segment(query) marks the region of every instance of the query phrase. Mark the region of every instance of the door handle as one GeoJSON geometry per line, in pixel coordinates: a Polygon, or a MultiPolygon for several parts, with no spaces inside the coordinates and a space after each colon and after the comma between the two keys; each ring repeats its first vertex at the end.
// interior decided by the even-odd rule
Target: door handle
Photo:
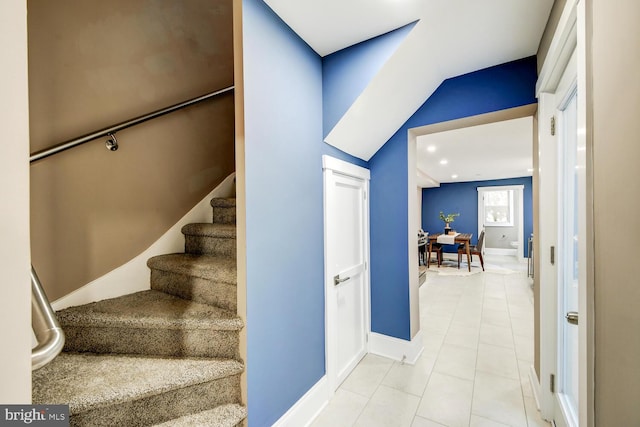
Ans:
{"type": "Polygon", "coordinates": [[[339,274],[335,276],[334,277],[334,286],[336,286],[341,283],[350,279],[350,277],[346,277],[341,279],[339,278],[339,274]]]}
{"type": "Polygon", "coordinates": [[[567,312],[565,316],[567,322],[573,325],[578,325],[578,319],[579,317],[577,312],[567,312]]]}

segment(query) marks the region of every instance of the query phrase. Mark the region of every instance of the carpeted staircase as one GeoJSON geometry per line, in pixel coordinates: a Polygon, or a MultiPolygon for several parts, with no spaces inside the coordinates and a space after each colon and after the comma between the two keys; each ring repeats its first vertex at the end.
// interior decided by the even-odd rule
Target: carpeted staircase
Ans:
{"type": "Polygon", "coordinates": [[[241,424],[246,417],[246,410],[241,404],[240,379],[244,366],[239,356],[239,333],[244,323],[236,314],[236,250],[235,199],[212,199],[213,223],[189,224],[182,228],[185,239],[185,253],[164,255],[151,258],[147,263],[151,271],[151,290],[66,309],[56,313],[66,336],[64,352],[48,365],[33,373],[33,404],[70,404],[71,426],[208,426],[232,427],[241,424]]]}

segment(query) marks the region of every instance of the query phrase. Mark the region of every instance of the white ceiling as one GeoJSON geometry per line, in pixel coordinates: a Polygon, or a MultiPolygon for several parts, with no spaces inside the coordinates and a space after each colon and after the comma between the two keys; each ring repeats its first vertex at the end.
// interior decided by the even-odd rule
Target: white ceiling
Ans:
{"type": "Polygon", "coordinates": [[[443,183],[473,181],[531,176],[532,161],[533,121],[532,116],[426,135],[417,137],[418,185],[422,187],[433,187],[443,183]],[[441,164],[441,160],[446,160],[447,164],[441,164]],[[429,146],[436,151],[428,151],[429,146]]]}
{"type": "Polygon", "coordinates": [[[393,30],[416,20],[420,17],[420,9],[425,0],[265,0],[266,4],[278,14],[287,24],[321,56],[325,56],[336,51],[393,30]]]}
{"type": "MultiPolygon", "coordinates": [[[[445,79],[536,54],[554,0],[270,0],[264,0],[294,31],[322,56],[371,38],[414,21],[418,21],[399,47],[326,137],[327,143],[364,160],[369,160],[425,101],[445,79]]],[[[492,170],[512,163],[499,160],[507,149],[493,150],[492,170]]],[[[517,140],[515,136],[497,137],[493,140],[517,140]]],[[[460,160],[466,150],[454,154],[460,160]]]]}

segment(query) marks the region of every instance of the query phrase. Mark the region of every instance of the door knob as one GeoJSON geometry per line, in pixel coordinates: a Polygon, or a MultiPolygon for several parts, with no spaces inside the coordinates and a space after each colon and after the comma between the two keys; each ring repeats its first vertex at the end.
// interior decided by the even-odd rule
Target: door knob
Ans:
{"type": "Polygon", "coordinates": [[[341,279],[340,280],[339,275],[335,275],[337,276],[334,276],[334,286],[336,286],[341,283],[350,279],[350,277],[346,277],[341,279]]]}
{"type": "Polygon", "coordinates": [[[570,312],[566,313],[565,317],[569,324],[578,325],[578,317],[579,317],[577,312],[570,312]]]}

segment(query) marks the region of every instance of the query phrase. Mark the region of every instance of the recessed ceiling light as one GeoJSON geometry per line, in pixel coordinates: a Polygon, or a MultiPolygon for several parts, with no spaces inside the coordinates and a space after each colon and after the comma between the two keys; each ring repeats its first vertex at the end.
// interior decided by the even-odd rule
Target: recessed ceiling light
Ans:
{"type": "Polygon", "coordinates": [[[427,147],[427,151],[431,153],[435,152],[437,148],[435,147],[437,146],[431,145],[427,147]]]}
{"type": "Polygon", "coordinates": [[[442,165],[444,165],[448,164],[448,160],[447,159],[443,159],[438,162],[442,165]]]}
{"type": "Polygon", "coordinates": [[[451,176],[452,179],[457,179],[458,177],[458,175],[456,174],[454,174],[452,175],[451,176]]]}
{"type": "Polygon", "coordinates": [[[528,172],[532,172],[535,170],[532,168],[528,168],[527,170],[528,172]]]}

